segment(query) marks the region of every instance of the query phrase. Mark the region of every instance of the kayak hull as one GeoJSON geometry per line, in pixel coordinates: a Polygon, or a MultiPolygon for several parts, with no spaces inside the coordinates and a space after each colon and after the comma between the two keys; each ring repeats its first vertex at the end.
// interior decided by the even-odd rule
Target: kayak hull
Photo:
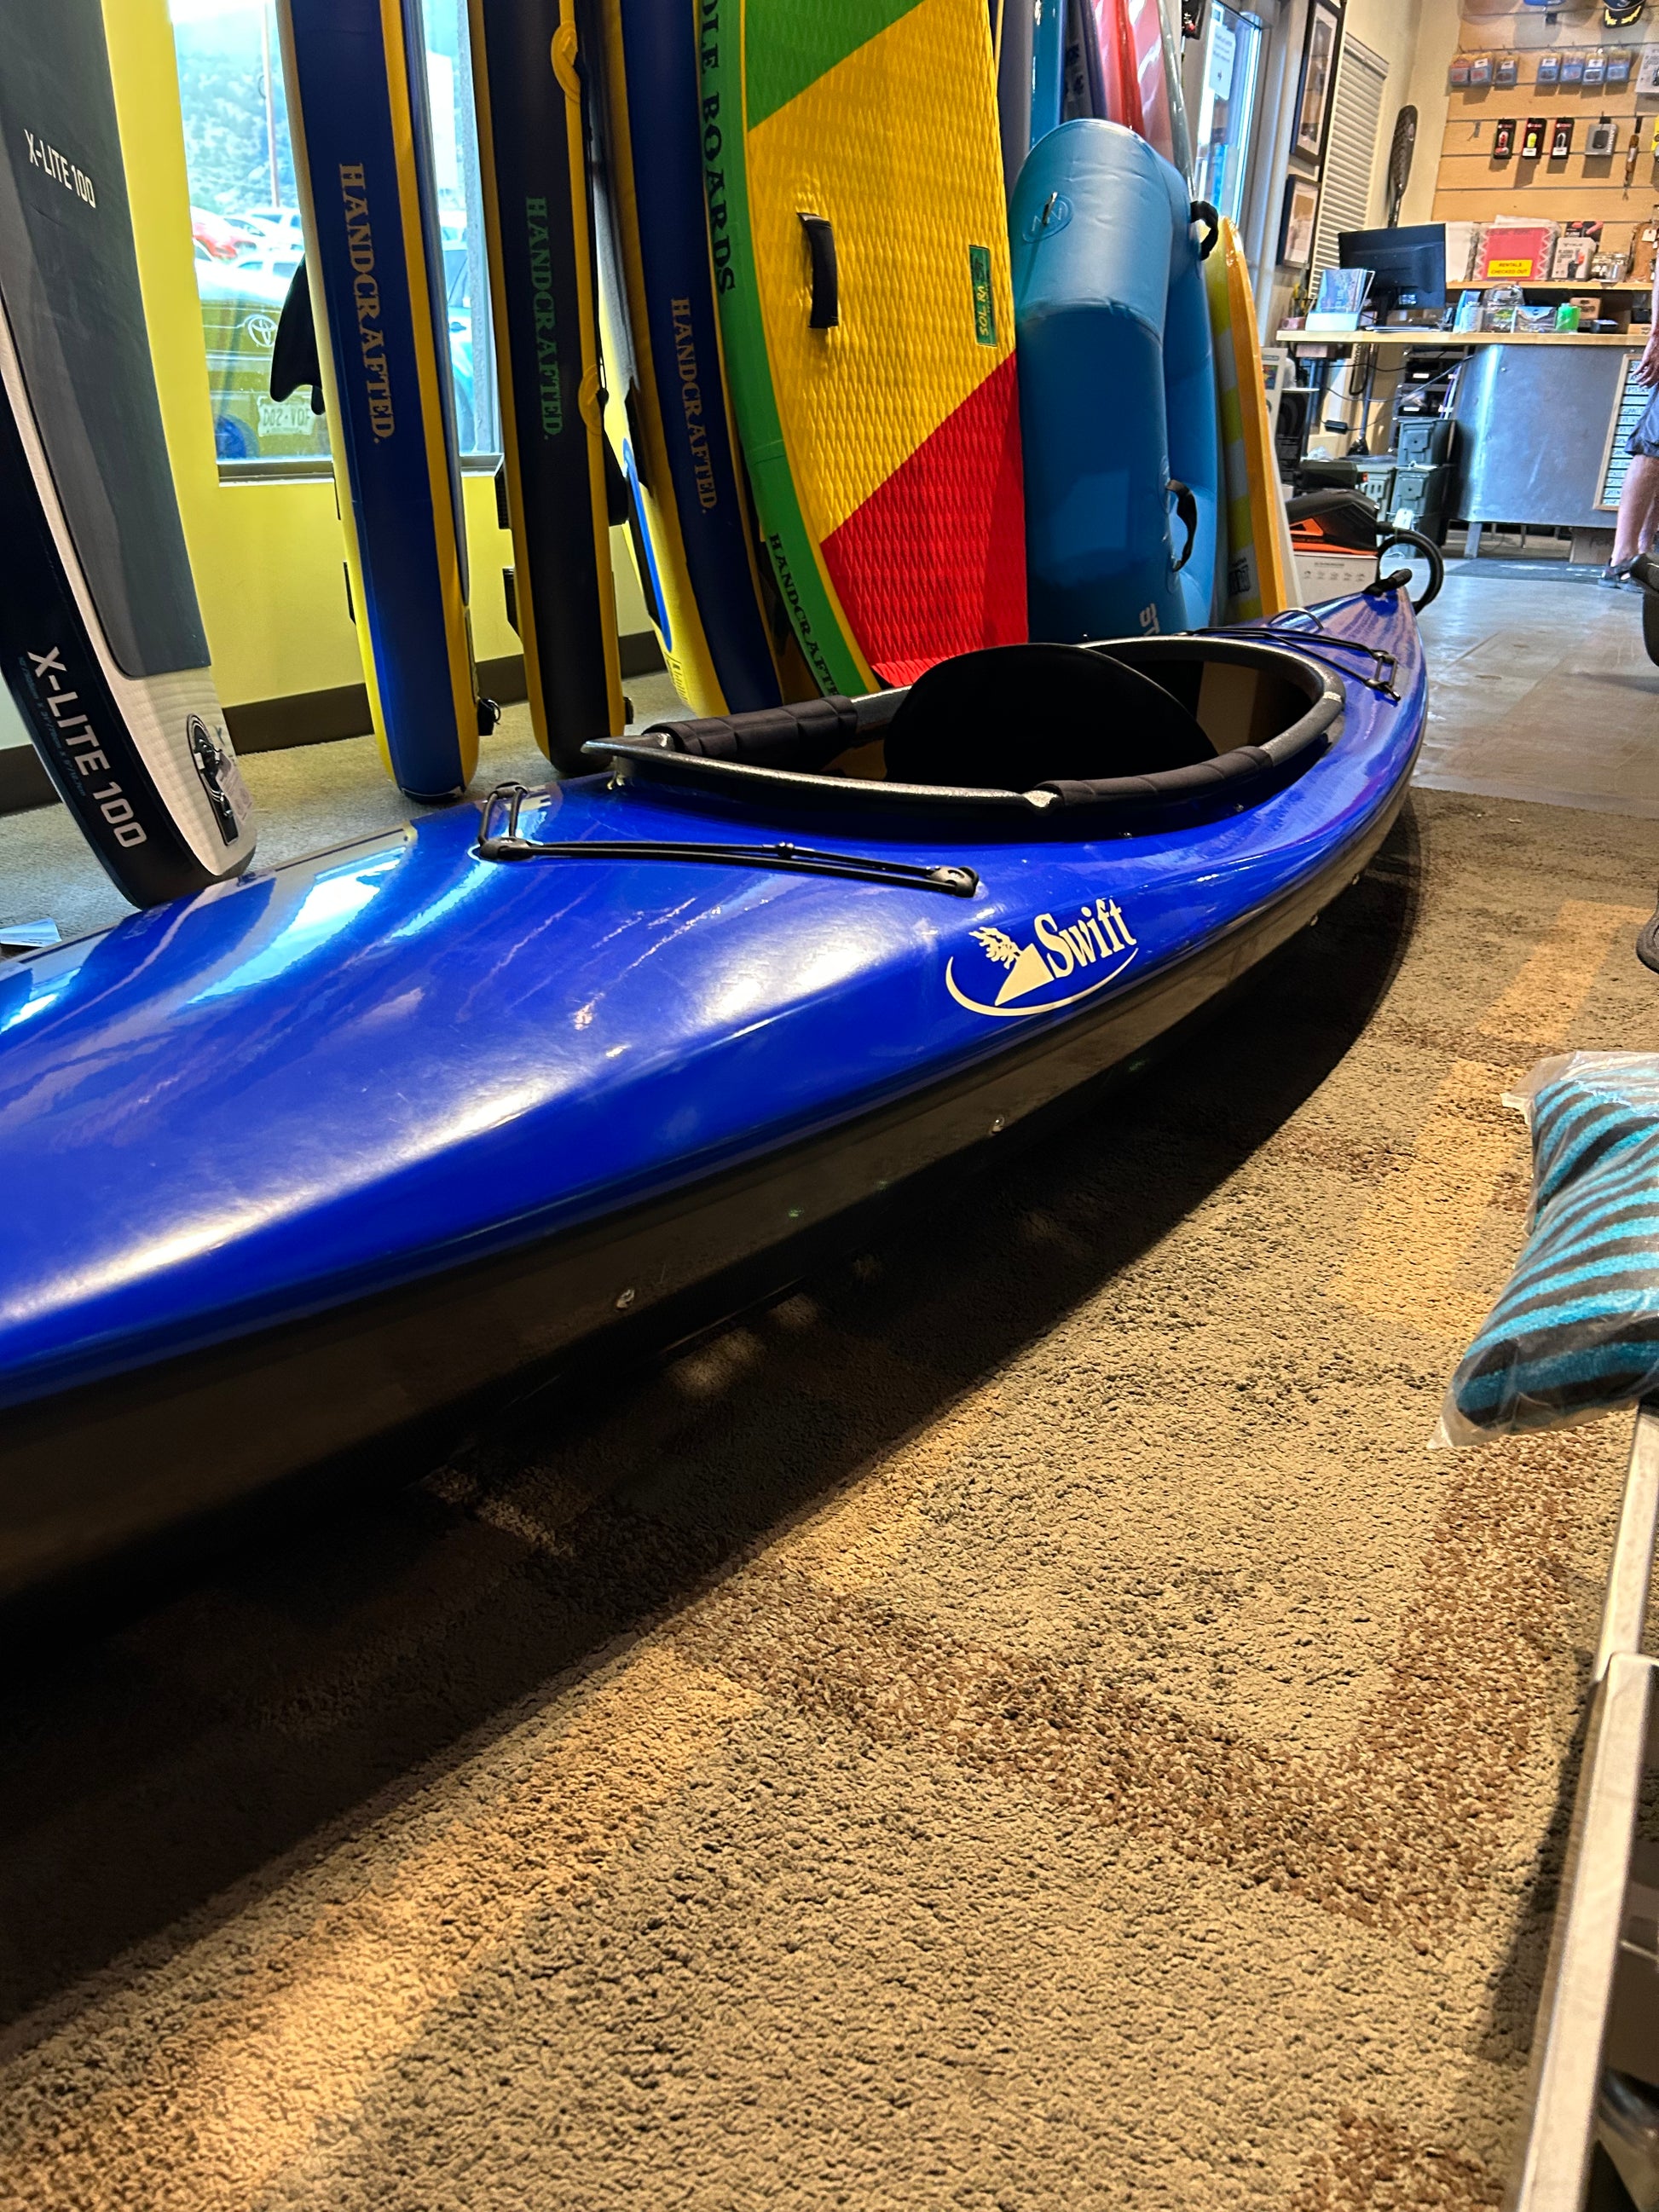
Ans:
{"type": "Polygon", "coordinates": [[[503,1385],[520,1396],[626,1328],[664,1343],[787,1287],[822,1249],[821,1231],[857,1215],[915,1177],[1017,1138],[1020,1125],[1121,1065],[1227,991],[1310,921],[1359,874],[1389,832],[1405,794],[1321,872],[1246,925],[1085,1020],[915,1098],[640,1207],[418,1285],[21,1408],[7,1416],[0,1454],[0,1598],[67,1575],[157,1529],[222,1508],[296,1473],[351,1465],[398,1436],[431,1453],[445,1450],[503,1385]]]}
{"type": "MultiPolygon", "coordinates": [[[[0,981],[0,1170],[30,1194],[9,1238],[0,1290],[0,1593],[63,1574],[149,1530],[410,1430],[439,1449],[480,1398],[556,1369],[612,1330],[643,1328],[669,1337],[799,1273],[802,1240],[1018,1129],[1214,1000],[1314,916],[1365,866],[1401,804],[1423,724],[1423,672],[1403,601],[1352,602],[1354,638],[1390,639],[1401,656],[1393,698],[1348,684],[1344,730],[1295,783],[1252,805],[1171,833],[1023,841],[908,817],[811,823],[811,843],[856,846],[878,866],[948,857],[977,878],[974,894],[678,861],[481,860],[471,811],[265,875],[27,961],[0,981]],[[215,1065],[207,1048],[222,1024],[242,1040],[234,1066],[215,1065]]],[[[619,790],[596,779],[539,796],[543,819],[574,840],[670,836],[733,844],[740,811],[637,780],[619,790]]]]}

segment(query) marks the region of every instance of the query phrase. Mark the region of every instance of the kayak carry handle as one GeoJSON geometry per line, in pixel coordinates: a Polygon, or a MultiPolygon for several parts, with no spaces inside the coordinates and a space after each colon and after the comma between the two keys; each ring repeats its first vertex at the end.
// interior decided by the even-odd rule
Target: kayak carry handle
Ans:
{"type": "Polygon", "coordinates": [[[1218,241],[1220,220],[1218,210],[1212,203],[1195,200],[1190,203],[1189,222],[1204,224],[1206,233],[1199,247],[1200,262],[1207,259],[1218,241]]]}
{"type": "Polygon", "coordinates": [[[830,329],[839,325],[838,260],[833,228],[830,220],[812,213],[800,212],[798,217],[806,234],[811,265],[811,303],[808,326],[815,330],[830,329]]]}
{"type": "Polygon", "coordinates": [[[1199,519],[1196,498],[1191,488],[1180,479],[1171,477],[1168,481],[1167,492],[1174,497],[1177,519],[1185,526],[1187,534],[1185,546],[1179,558],[1173,563],[1173,573],[1178,574],[1185,568],[1194,550],[1199,519]]]}

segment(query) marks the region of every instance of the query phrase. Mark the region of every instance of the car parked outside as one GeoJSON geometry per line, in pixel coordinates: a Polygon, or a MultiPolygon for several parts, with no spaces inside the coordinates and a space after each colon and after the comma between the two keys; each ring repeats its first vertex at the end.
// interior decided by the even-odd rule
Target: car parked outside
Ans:
{"type": "Polygon", "coordinates": [[[277,324],[297,257],[285,277],[276,273],[276,265],[228,264],[215,260],[198,246],[196,262],[217,454],[222,462],[276,459],[325,459],[330,454],[325,422],[312,413],[308,394],[301,392],[279,403],[270,398],[270,364],[277,324]]]}
{"type": "MultiPolygon", "coordinates": [[[[325,419],[312,413],[308,392],[299,392],[279,403],[270,393],[270,363],[278,319],[303,253],[297,232],[245,252],[234,264],[217,259],[198,239],[195,253],[217,451],[221,462],[327,459],[329,449],[325,419]]],[[[443,249],[447,340],[453,387],[458,449],[464,455],[475,450],[476,428],[468,260],[465,244],[447,244],[443,249]]],[[[259,214],[253,210],[234,220],[242,229],[259,214]]]]}

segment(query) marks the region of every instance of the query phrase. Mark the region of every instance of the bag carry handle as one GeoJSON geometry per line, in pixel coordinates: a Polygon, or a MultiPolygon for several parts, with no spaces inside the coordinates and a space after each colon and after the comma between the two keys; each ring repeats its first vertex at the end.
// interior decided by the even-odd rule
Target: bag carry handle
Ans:
{"type": "Polygon", "coordinates": [[[815,214],[799,212],[799,219],[806,234],[811,256],[812,291],[809,327],[817,331],[835,327],[839,324],[838,264],[833,228],[829,220],[815,214]]]}
{"type": "Polygon", "coordinates": [[[1190,204],[1189,222],[1204,224],[1206,234],[1198,247],[1200,261],[1206,260],[1218,241],[1220,220],[1218,210],[1212,204],[1194,200],[1190,204]]]}
{"type": "Polygon", "coordinates": [[[1177,518],[1186,527],[1186,543],[1181,556],[1173,564],[1173,572],[1178,574],[1185,568],[1194,551],[1199,520],[1198,506],[1194,494],[1184,482],[1171,477],[1168,482],[1168,495],[1174,498],[1177,518]]]}

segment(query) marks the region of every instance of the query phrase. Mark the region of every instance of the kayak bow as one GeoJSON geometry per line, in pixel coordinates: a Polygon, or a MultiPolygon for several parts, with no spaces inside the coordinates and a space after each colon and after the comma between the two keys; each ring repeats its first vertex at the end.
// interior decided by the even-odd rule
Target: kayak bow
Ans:
{"type": "Polygon", "coordinates": [[[91,1559],[133,1535],[420,1423],[420,1449],[442,1449],[477,1394],[559,1363],[625,1317],[669,1316],[792,1278],[793,1240],[1048,1107],[1206,1003],[1306,923],[1364,867],[1402,803],[1425,719],[1424,662],[1405,597],[1389,591],[1322,607],[1305,653],[1290,634],[1138,640],[1043,664],[1043,684],[1135,707],[964,719],[958,672],[986,702],[1017,661],[947,664],[905,692],[668,727],[603,746],[608,774],[492,799],[179,901],[0,970],[0,1174],[11,1197],[0,1291],[0,1591],[91,1559]]]}

